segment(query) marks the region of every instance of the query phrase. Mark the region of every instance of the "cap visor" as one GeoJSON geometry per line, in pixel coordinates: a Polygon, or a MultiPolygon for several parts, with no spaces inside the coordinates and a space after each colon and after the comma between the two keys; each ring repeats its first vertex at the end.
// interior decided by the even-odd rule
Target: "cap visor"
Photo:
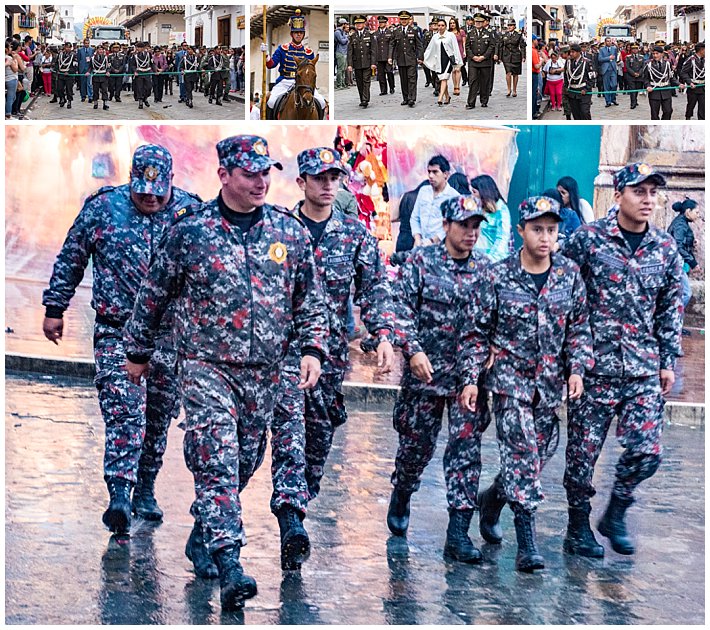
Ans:
{"type": "Polygon", "coordinates": [[[267,156],[260,156],[252,161],[248,166],[242,166],[243,169],[249,172],[255,173],[263,171],[273,166],[279,170],[283,170],[282,164],[276,160],[267,156]]]}
{"type": "Polygon", "coordinates": [[[162,196],[166,194],[169,186],[169,181],[156,180],[150,181],[141,178],[133,177],[130,183],[131,190],[139,194],[152,194],[158,196],[162,196]]]}

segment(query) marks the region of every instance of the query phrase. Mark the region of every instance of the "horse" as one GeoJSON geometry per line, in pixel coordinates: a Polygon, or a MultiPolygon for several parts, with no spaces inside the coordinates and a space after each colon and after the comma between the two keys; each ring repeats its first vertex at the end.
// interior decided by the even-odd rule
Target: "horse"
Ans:
{"type": "Polygon", "coordinates": [[[319,120],[321,116],[314,97],[317,76],[316,71],[316,64],[320,56],[318,54],[313,60],[305,59],[301,61],[297,67],[295,75],[295,85],[286,97],[280,110],[275,115],[276,119],[289,120],[319,120]]]}

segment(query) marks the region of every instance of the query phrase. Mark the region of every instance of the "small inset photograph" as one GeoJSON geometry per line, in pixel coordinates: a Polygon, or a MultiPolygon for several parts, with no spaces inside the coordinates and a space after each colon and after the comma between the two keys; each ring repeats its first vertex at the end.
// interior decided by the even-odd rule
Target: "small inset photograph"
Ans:
{"type": "Polygon", "coordinates": [[[532,10],[532,60],[533,118],[549,121],[570,120],[704,120],[705,56],[705,7],[701,5],[662,4],[654,5],[621,5],[601,3],[597,5],[533,5],[532,10]]]}
{"type": "Polygon", "coordinates": [[[251,5],[250,28],[250,93],[249,118],[255,120],[322,120],[328,118],[330,97],[329,93],[330,57],[329,6],[251,5]]]}
{"type": "Polygon", "coordinates": [[[245,48],[245,5],[5,5],[6,27],[5,120],[135,120],[144,121],[245,119],[244,70],[245,48]]]}
{"type": "Polygon", "coordinates": [[[337,6],[333,31],[336,67],[334,112],[337,119],[395,119],[416,120],[525,119],[527,100],[526,6],[504,5],[439,5],[419,6],[405,10],[389,9],[374,5],[337,6]]]}

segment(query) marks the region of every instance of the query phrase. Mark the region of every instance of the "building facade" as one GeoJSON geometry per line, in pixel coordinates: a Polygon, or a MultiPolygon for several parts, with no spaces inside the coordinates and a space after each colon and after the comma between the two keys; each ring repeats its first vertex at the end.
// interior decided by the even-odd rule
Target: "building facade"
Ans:
{"type": "Polygon", "coordinates": [[[224,45],[234,48],[244,46],[246,42],[246,37],[244,5],[185,5],[185,21],[186,41],[195,45],[211,47],[218,45],[224,45]]]}
{"type": "Polygon", "coordinates": [[[705,41],[705,7],[701,5],[675,5],[672,13],[668,13],[666,17],[666,28],[668,40],[673,43],[681,43],[685,42],[696,43],[705,41]]]}
{"type": "Polygon", "coordinates": [[[185,33],[185,5],[118,5],[111,8],[106,17],[114,24],[123,26],[128,29],[131,42],[144,41],[152,45],[168,45],[176,42],[176,33],[185,33]]]}

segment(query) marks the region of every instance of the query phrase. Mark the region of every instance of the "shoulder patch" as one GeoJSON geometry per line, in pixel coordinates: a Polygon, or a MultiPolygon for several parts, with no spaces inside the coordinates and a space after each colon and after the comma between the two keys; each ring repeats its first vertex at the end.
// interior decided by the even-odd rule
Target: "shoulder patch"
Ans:
{"type": "Polygon", "coordinates": [[[89,202],[103,194],[114,191],[117,188],[114,186],[103,186],[90,195],[85,199],[85,203],[89,202]]]}
{"type": "Polygon", "coordinates": [[[305,53],[308,55],[314,54],[312,53],[315,52],[311,49],[306,47],[305,49],[305,53]]]}
{"type": "Polygon", "coordinates": [[[172,223],[175,224],[190,216],[194,215],[201,211],[207,204],[201,203],[194,203],[185,205],[176,210],[173,215],[173,219],[172,223]]]}
{"type": "Polygon", "coordinates": [[[286,43],[288,44],[283,44],[282,47],[283,50],[289,50],[289,48],[290,44],[286,43]]]}

